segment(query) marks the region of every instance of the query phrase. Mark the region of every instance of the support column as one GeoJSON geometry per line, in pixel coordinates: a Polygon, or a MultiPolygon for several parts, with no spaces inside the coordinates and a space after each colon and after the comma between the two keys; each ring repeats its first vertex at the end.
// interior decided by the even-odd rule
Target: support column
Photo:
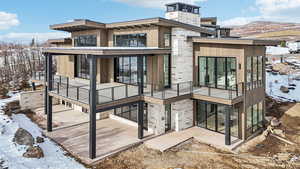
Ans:
{"type": "Polygon", "coordinates": [[[35,91],[36,91],[36,86],[34,82],[31,83],[32,87],[32,90],[35,91]]]}
{"type": "MultiPolygon", "coordinates": [[[[144,69],[143,71],[144,65],[143,67],[144,61],[143,62],[144,57],[142,56],[137,56],[137,64],[138,78],[139,90],[139,94],[140,96],[143,95],[144,91],[144,69]]],[[[144,108],[144,102],[140,101],[138,105],[138,137],[139,139],[143,139],[144,134],[143,131],[144,108]]]]}
{"type": "Polygon", "coordinates": [[[232,109],[232,107],[226,107],[226,111],[225,122],[225,145],[231,145],[231,131],[230,120],[231,122],[230,117],[232,109]]]}
{"type": "Polygon", "coordinates": [[[52,131],[52,96],[48,96],[50,95],[48,93],[52,90],[53,86],[52,79],[53,81],[52,72],[52,64],[53,60],[52,59],[52,55],[50,54],[48,54],[46,60],[47,58],[47,91],[46,89],[47,93],[47,102],[46,106],[47,112],[47,131],[50,132],[52,131]]]}
{"type": "Polygon", "coordinates": [[[90,81],[89,100],[89,105],[90,111],[89,110],[90,116],[89,133],[89,157],[92,159],[96,158],[96,65],[97,67],[96,62],[95,56],[89,55],[88,57],[89,65],[90,81]]]}
{"type": "Polygon", "coordinates": [[[47,72],[48,66],[47,62],[48,64],[47,59],[47,53],[45,56],[44,67],[45,67],[44,78],[44,106],[45,108],[44,113],[47,114],[47,107],[48,103],[47,99],[48,95],[47,78],[47,72]]]}

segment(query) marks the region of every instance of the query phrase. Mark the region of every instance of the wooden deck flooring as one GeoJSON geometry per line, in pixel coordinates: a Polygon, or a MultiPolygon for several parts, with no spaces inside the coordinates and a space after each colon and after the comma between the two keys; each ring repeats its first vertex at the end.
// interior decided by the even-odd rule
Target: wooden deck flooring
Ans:
{"type": "MultiPolygon", "coordinates": [[[[138,132],[136,127],[130,126],[111,119],[106,119],[102,120],[97,121],[96,145],[96,159],[93,160],[89,159],[89,123],[80,124],[76,126],[69,127],[57,129],[52,132],[45,132],[46,135],[62,146],[70,152],[74,156],[81,160],[85,163],[89,165],[111,154],[116,152],[130,147],[141,142],[138,138],[138,132]]],[[[146,132],[144,132],[146,137],[150,135],[146,132]]]]}

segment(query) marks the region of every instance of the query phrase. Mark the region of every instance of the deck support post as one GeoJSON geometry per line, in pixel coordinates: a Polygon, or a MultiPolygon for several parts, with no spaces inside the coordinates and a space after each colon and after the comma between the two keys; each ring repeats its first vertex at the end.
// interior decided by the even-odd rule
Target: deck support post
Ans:
{"type": "Polygon", "coordinates": [[[51,53],[50,55],[49,53],[46,57],[47,61],[47,75],[46,73],[47,79],[47,88],[46,93],[47,102],[46,106],[47,118],[47,131],[50,132],[52,131],[52,101],[53,97],[51,96],[49,96],[49,92],[53,89],[53,81],[52,83],[53,78],[52,69],[52,65],[53,61],[51,53]]]}
{"type": "Polygon", "coordinates": [[[31,83],[32,87],[32,90],[35,91],[36,91],[36,86],[34,82],[31,83]]]}
{"type": "Polygon", "coordinates": [[[230,117],[232,109],[232,107],[228,107],[230,106],[226,107],[225,123],[225,145],[231,145],[231,128],[230,121],[231,121],[230,117]]]}
{"type": "MultiPolygon", "coordinates": [[[[137,56],[137,62],[138,68],[137,66],[138,72],[138,77],[139,91],[139,95],[142,96],[144,92],[144,69],[143,71],[144,65],[144,56],[137,56]]],[[[144,102],[142,101],[138,103],[138,137],[139,139],[143,139],[144,135],[143,130],[144,108],[144,102]]]]}
{"type": "MultiPolygon", "coordinates": [[[[47,98],[48,96],[47,77],[47,68],[48,70],[47,65],[48,65],[47,62],[47,54],[45,55],[44,68],[45,66],[44,70],[45,68],[44,72],[45,70],[44,75],[44,113],[47,114],[47,107],[46,107],[48,104],[47,98]]],[[[39,76],[40,77],[40,74],[39,72],[39,76]]],[[[41,79],[39,78],[39,80],[41,79]]]]}
{"type": "Polygon", "coordinates": [[[90,118],[89,129],[89,157],[92,159],[96,158],[96,66],[97,66],[95,57],[91,55],[89,55],[88,58],[89,62],[89,66],[90,70],[89,69],[90,77],[90,81],[89,100],[89,109],[90,107],[89,114],[90,118]]]}

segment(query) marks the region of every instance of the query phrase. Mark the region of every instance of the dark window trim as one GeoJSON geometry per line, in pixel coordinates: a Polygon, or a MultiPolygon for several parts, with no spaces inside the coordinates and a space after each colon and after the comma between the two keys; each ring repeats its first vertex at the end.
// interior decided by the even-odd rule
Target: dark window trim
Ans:
{"type": "MultiPolygon", "coordinates": [[[[116,47],[147,47],[147,33],[137,33],[135,34],[114,34],[113,37],[113,45],[116,47]],[[129,46],[131,45],[125,46],[118,46],[117,43],[117,36],[136,36],[137,44],[136,46],[129,46]],[[138,45],[141,43],[139,43],[141,39],[140,37],[142,37],[139,35],[144,35],[145,37],[145,44],[144,46],[138,45]]],[[[132,39],[128,39],[130,38],[126,39],[127,41],[134,40],[132,39]]]]}
{"type": "Polygon", "coordinates": [[[205,78],[205,86],[209,87],[208,80],[208,69],[209,71],[208,64],[208,58],[214,58],[214,82],[213,86],[209,86],[218,89],[230,90],[227,88],[231,86],[229,86],[228,77],[228,68],[227,66],[228,62],[228,58],[235,59],[235,71],[236,69],[235,76],[236,76],[235,80],[235,84],[237,84],[237,70],[238,72],[237,65],[237,61],[236,57],[222,57],[204,56],[198,56],[198,82],[200,86],[200,81],[201,77],[200,72],[200,58],[205,58],[206,62],[205,71],[205,75],[206,73],[204,80],[205,78]],[[217,82],[218,82],[217,78],[218,79],[217,75],[218,67],[217,60],[221,58],[225,58],[225,88],[219,88],[217,82]]]}

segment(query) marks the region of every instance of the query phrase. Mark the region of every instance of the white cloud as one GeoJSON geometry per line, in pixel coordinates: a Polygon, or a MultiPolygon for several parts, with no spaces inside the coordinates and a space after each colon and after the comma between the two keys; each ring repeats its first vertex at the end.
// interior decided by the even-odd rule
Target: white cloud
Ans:
{"type": "Polygon", "coordinates": [[[22,43],[24,43],[22,44],[31,42],[32,39],[35,38],[37,42],[44,42],[48,40],[49,39],[62,38],[69,37],[71,36],[67,33],[61,32],[49,32],[47,33],[10,33],[2,35],[0,35],[0,41],[11,42],[22,43]]]}
{"type": "Polygon", "coordinates": [[[129,4],[134,5],[146,7],[151,8],[164,8],[165,6],[165,4],[177,2],[181,2],[191,4],[196,4],[200,2],[207,1],[205,0],[113,0],[115,1],[129,4]]]}
{"type": "Polygon", "coordinates": [[[300,0],[256,0],[254,8],[258,9],[259,13],[259,15],[258,16],[250,17],[238,17],[227,20],[221,22],[221,25],[226,26],[237,26],[242,25],[255,21],[259,20],[260,21],[268,21],[289,22],[300,22],[300,17],[299,13],[300,9],[300,0]]]}
{"type": "Polygon", "coordinates": [[[0,30],[3,30],[11,28],[11,27],[19,25],[20,23],[16,14],[4,12],[0,11],[0,30]]]}

